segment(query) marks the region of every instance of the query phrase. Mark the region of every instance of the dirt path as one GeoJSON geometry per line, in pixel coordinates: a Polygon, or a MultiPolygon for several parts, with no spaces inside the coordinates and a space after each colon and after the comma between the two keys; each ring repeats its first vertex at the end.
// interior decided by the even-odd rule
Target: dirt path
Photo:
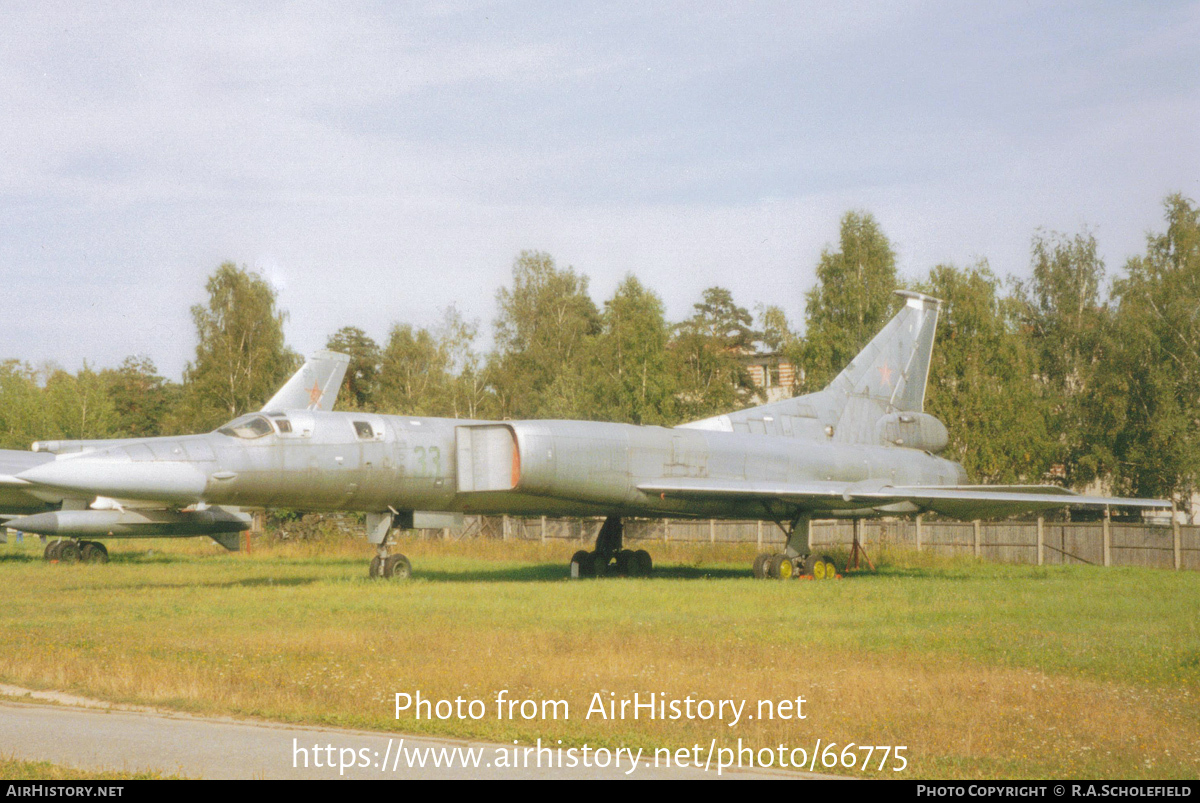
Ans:
{"type": "MultiPolygon", "coordinates": [[[[191,777],[235,779],[348,778],[444,779],[463,778],[717,778],[715,770],[654,767],[645,754],[635,768],[624,751],[618,758],[611,752],[575,751],[576,766],[570,766],[570,754],[559,753],[557,745],[539,752],[532,747],[276,723],[182,714],[138,706],[122,706],[56,692],[37,692],[0,684],[0,741],[0,755],[89,769],[148,770],[191,777]]],[[[805,777],[796,773],[725,771],[721,778],[805,777]]]]}

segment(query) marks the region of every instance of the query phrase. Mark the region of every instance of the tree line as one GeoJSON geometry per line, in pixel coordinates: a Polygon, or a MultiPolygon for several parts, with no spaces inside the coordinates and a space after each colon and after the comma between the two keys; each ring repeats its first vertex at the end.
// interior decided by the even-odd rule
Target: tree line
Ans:
{"type": "MultiPolygon", "coordinates": [[[[776,352],[800,368],[798,394],[820,389],[864,346],[903,303],[892,291],[903,286],[943,299],[925,408],[945,422],[952,438],[947,453],[981,482],[1055,482],[1080,489],[1099,479],[1111,492],[1186,500],[1196,491],[1200,468],[1200,212],[1192,201],[1175,194],[1164,201],[1165,229],[1147,234],[1146,249],[1110,278],[1093,234],[1037,231],[1032,238],[1029,279],[1000,279],[984,261],[965,266],[939,264],[914,283],[897,276],[895,251],[872,214],[850,211],[841,220],[839,240],[820,255],[801,334],[778,305],[758,305],[753,314],[722,287],[707,288],[685,321],[667,321],[661,297],[630,273],[601,307],[588,294],[588,276],[542,252],[524,251],[514,259],[511,282],[497,293],[492,350],[479,348],[479,325],[450,307],[435,327],[396,323],[381,344],[357,327],[346,326],[329,336],[327,347],[351,355],[338,409],[466,418],[578,418],[668,426],[761,402],[743,358],[752,351],[776,352]]],[[[179,384],[161,377],[148,357],[129,357],[116,369],[70,371],[11,359],[0,363],[0,447],[26,448],[37,439],[134,437],[204,431],[262,405],[302,361],[286,344],[275,292],[261,276],[226,262],[207,281],[208,302],[191,308],[199,345],[179,384]]]]}

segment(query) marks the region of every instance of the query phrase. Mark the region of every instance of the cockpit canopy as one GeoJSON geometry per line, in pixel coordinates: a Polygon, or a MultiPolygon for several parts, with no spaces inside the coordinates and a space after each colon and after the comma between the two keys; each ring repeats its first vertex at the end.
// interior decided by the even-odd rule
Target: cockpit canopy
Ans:
{"type": "Polygon", "coordinates": [[[258,414],[252,414],[237,418],[217,430],[219,434],[242,439],[257,439],[276,432],[274,428],[265,416],[258,414]]]}

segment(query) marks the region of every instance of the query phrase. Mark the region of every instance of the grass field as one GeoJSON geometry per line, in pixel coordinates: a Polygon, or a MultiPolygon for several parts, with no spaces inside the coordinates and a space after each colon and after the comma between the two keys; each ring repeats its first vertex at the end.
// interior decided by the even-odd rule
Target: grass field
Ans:
{"type": "Polygon", "coordinates": [[[175,778],[175,776],[165,776],[155,773],[135,773],[113,770],[89,771],[79,770],[43,761],[27,761],[10,758],[0,758],[0,780],[52,781],[147,780],[157,780],[175,778]]]}
{"type": "Polygon", "coordinates": [[[417,573],[408,583],[369,582],[365,574],[371,552],[363,540],[274,546],[236,555],[196,539],[172,542],[111,541],[108,566],[46,565],[37,542],[0,546],[5,598],[0,623],[0,681],[195,712],[488,739],[653,748],[746,744],[756,748],[864,745],[905,745],[908,769],[866,774],[912,778],[1197,778],[1200,773],[1200,573],[1125,568],[1003,566],[912,555],[877,555],[881,571],[830,582],[770,582],[748,577],[754,547],[653,546],[655,578],[568,581],[566,563],[576,544],[401,542],[417,573]],[[759,700],[805,699],[803,720],[711,721],[583,718],[594,693],[619,700],[637,693],[679,698],[746,700],[751,713],[759,700]],[[394,693],[419,691],[429,699],[483,699],[488,714],[480,720],[394,718],[394,693]],[[492,700],[504,688],[513,699],[567,700],[570,720],[497,720],[492,700]]]}

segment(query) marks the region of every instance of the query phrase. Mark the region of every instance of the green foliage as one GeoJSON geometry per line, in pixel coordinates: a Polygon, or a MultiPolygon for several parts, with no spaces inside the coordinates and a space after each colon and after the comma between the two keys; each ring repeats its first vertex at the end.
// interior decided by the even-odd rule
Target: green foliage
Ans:
{"type": "Polygon", "coordinates": [[[595,419],[642,424],[670,424],[676,421],[676,378],[670,370],[668,345],[670,333],[660,298],[641,284],[632,274],[628,274],[617,289],[612,299],[606,301],[601,320],[601,330],[594,343],[588,374],[591,379],[590,413],[595,419]]]}
{"type": "Polygon", "coordinates": [[[443,311],[443,319],[438,331],[438,335],[451,375],[451,394],[449,415],[458,418],[491,418],[497,415],[496,398],[490,387],[488,366],[483,362],[475,348],[478,332],[478,321],[466,321],[452,304],[443,311]]]}
{"type": "Polygon", "coordinates": [[[493,396],[487,385],[487,372],[474,348],[478,324],[464,320],[454,306],[444,310],[441,324],[432,329],[404,324],[394,324],[386,346],[378,357],[372,388],[364,408],[387,413],[461,418],[485,417],[494,412],[493,396]]]}
{"type": "Polygon", "coordinates": [[[71,439],[91,439],[112,437],[117,431],[118,417],[113,400],[109,397],[107,384],[101,376],[85,365],[75,376],[58,369],[48,377],[43,393],[43,402],[47,409],[56,437],[71,439]]]}
{"type": "Polygon", "coordinates": [[[1119,487],[1139,495],[1171,496],[1184,501],[1196,492],[1200,470],[1200,309],[1200,212],[1190,200],[1176,194],[1166,200],[1166,232],[1148,235],[1146,254],[1129,260],[1126,266],[1127,277],[1115,283],[1113,293],[1116,306],[1112,326],[1111,353],[1105,367],[1104,395],[1113,402],[1107,407],[1107,422],[1117,434],[1111,448],[1111,468],[1119,487]]]}
{"type": "Polygon", "coordinates": [[[179,396],[179,387],[156,374],[154,364],[146,357],[128,357],[119,369],[107,369],[97,374],[85,364],[75,375],[55,366],[47,369],[44,385],[39,387],[37,374],[28,366],[14,361],[0,362],[0,448],[28,448],[33,441],[53,439],[90,439],[116,437],[147,437],[163,434],[179,396]]]}
{"type": "Polygon", "coordinates": [[[326,348],[349,355],[350,359],[337,402],[338,409],[359,410],[373,410],[373,398],[378,380],[382,356],[378,344],[357,327],[348,326],[340,329],[327,340],[326,348]]]}
{"type": "Polygon", "coordinates": [[[382,412],[422,416],[449,415],[451,378],[448,369],[449,361],[444,347],[429,330],[399,323],[392,328],[387,345],[384,349],[375,406],[382,412]]]}
{"type": "Polygon", "coordinates": [[[752,318],[747,310],[735,304],[729,290],[713,287],[704,291],[702,301],[694,305],[695,312],[692,317],[677,326],[671,345],[672,363],[679,383],[678,406],[685,420],[696,419],[747,406],[754,402],[757,391],[741,358],[754,351],[754,343],[761,336],[751,328],[752,318]]]}
{"type": "Polygon", "coordinates": [[[1040,481],[1048,466],[1053,443],[1038,385],[1033,381],[1035,368],[1030,349],[1012,322],[1012,304],[1000,296],[999,282],[985,262],[964,270],[943,264],[934,268],[920,290],[943,300],[926,396],[926,410],[946,424],[951,440],[945,456],[962,463],[974,481],[1007,483],[1040,481]]]}
{"type": "Polygon", "coordinates": [[[50,420],[43,404],[41,390],[38,386],[34,370],[27,364],[14,360],[0,361],[0,448],[17,449],[28,449],[32,442],[41,439],[55,437],[50,420]]]}
{"type": "Polygon", "coordinates": [[[756,308],[758,319],[759,331],[758,336],[760,341],[768,352],[785,352],[793,346],[797,339],[783,309],[776,305],[768,305],[758,304],[756,308]]]}
{"type": "Polygon", "coordinates": [[[207,305],[194,305],[191,310],[198,337],[195,361],[186,367],[184,383],[185,416],[194,429],[209,429],[245,412],[259,409],[299,366],[299,356],[286,347],[282,327],[286,314],[276,310],[276,293],[264,278],[229,263],[223,263],[205,284],[210,299],[207,305]]]}
{"type": "Polygon", "coordinates": [[[512,288],[502,288],[497,295],[498,317],[495,323],[496,352],[489,372],[504,417],[529,418],[565,416],[578,417],[586,404],[586,396],[578,370],[592,339],[600,331],[600,314],[587,292],[588,278],[570,268],[559,269],[550,255],[543,252],[523,251],[514,262],[512,288]]]}
{"type": "Polygon", "coordinates": [[[870,340],[899,307],[899,298],[892,292],[899,287],[892,247],[873,216],[868,213],[848,212],[841,220],[839,251],[824,250],[816,270],[817,284],[806,295],[807,328],[803,343],[802,362],[805,371],[804,392],[819,390],[828,384],[870,340]]]}
{"type": "Polygon", "coordinates": [[[116,437],[150,437],[169,434],[166,430],[173,410],[180,400],[182,388],[159,375],[152,360],[144,356],[129,356],[118,369],[106,369],[101,373],[113,410],[114,418],[112,430],[116,437]]]}
{"type": "Polygon", "coordinates": [[[1094,236],[1086,232],[1070,238],[1062,234],[1037,232],[1032,244],[1032,281],[1015,285],[1015,310],[1035,360],[1035,372],[1046,404],[1043,409],[1050,431],[1056,434],[1057,444],[1051,462],[1062,465],[1067,485],[1082,486],[1096,477],[1100,469],[1096,446],[1106,440],[1106,433],[1095,429],[1089,408],[1102,362],[1107,313],[1099,297],[1105,271],[1094,236]]]}

